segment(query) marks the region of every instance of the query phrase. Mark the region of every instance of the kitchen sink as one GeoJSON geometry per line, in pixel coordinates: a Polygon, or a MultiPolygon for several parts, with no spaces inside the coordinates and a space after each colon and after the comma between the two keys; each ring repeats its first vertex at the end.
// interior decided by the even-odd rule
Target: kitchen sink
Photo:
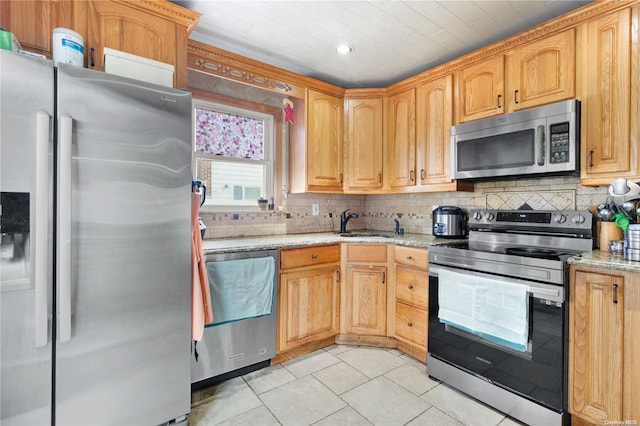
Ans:
{"type": "Polygon", "coordinates": [[[395,236],[393,232],[373,231],[368,231],[350,231],[343,233],[338,233],[342,237],[378,237],[391,238],[395,236]]]}

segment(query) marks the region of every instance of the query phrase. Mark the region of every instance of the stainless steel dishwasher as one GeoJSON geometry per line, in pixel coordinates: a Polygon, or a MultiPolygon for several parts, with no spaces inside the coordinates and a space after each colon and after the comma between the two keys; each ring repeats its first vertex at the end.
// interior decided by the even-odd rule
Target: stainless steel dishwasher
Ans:
{"type": "Polygon", "coordinates": [[[205,256],[212,295],[212,304],[214,308],[214,323],[205,326],[203,340],[192,344],[192,357],[191,380],[193,389],[197,389],[268,366],[276,351],[276,328],[278,273],[278,250],[264,250],[211,254],[205,256]],[[235,299],[244,299],[257,304],[268,302],[268,296],[271,296],[270,310],[266,307],[269,313],[260,314],[237,311],[238,317],[245,313],[250,316],[225,321],[220,319],[226,306],[216,308],[216,303],[233,303],[235,299]],[[272,291],[270,295],[265,294],[264,287],[246,287],[246,282],[253,280],[246,274],[261,275],[255,280],[264,282],[266,276],[272,279],[272,291]],[[224,287],[231,292],[231,302],[222,302],[215,297],[219,287],[224,287]],[[273,275],[265,275],[264,266],[273,263],[273,275]],[[227,265],[226,272],[216,273],[215,268],[227,265]],[[236,287],[244,287],[243,292],[236,294],[236,287]],[[247,268],[243,275],[238,275],[237,270],[247,268]]]}

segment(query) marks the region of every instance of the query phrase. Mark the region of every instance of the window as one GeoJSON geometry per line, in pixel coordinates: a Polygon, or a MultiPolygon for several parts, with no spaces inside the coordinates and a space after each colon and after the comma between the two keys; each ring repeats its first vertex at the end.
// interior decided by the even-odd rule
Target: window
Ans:
{"type": "Polygon", "coordinates": [[[204,207],[216,208],[227,207],[257,207],[256,200],[261,197],[268,199],[273,196],[274,180],[274,154],[275,148],[274,115],[262,112],[208,101],[194,99],[194,175],[207,184],[207,195],[204,207]]]}

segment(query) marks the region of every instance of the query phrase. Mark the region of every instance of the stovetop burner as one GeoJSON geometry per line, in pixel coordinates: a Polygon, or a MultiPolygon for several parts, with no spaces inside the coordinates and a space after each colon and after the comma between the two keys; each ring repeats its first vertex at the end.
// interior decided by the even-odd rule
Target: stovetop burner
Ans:
{"type": "Polygon", "coordinates": [[[555,260],[560,260],[560,256],[565,253],[556,250],[540,248],[532,247],[507,247],[504,251],[506,254],[520,256],[525,256],[544,259],[555,260]]]}

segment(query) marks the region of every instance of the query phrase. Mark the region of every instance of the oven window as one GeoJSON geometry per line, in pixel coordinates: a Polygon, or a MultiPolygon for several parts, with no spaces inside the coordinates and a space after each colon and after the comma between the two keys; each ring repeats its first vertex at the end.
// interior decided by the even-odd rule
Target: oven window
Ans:
{"type": "Polygon", "coordinates": [[[430,277],[429,294],[428,350],[432,356],[466,371],[490,380],[495,384],[554,410],[561,411],[566,405],[566,396],[564,392],[566,379],[564,374],[566,362],[565,349],[565,309],[563,304],[529,296],[529,345],[525,353],[492,343],[441,322],[438,316],[438,277],[430,277]]]}

